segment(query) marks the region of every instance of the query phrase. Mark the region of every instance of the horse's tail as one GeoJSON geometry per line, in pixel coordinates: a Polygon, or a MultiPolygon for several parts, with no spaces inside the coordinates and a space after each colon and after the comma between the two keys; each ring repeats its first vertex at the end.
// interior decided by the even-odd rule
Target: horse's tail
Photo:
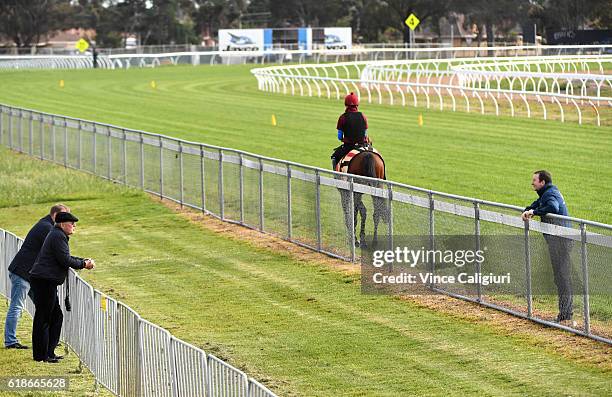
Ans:
{"type": "Polygon", "coordinates": [[[366,152],[365,151],[364,156],[363,170],[365,174],[364,176],[375,178],[377,178],[377,177],[374,154],[370,152],[366,152]]]}

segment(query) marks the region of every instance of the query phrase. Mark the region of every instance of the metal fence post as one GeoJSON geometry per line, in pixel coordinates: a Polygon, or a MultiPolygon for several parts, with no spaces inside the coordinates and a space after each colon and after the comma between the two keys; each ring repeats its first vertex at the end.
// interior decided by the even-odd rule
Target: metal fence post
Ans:
{"type": "Polygon", "coordinates": [[[287,226],[288,240],[291,241],[292,239],[292,195],[291,172],[291,168],[290,164],[286,164],[287,172],[287,226]]]}
{"type": "Polygon", "coordinates": [[[221,148],[218,151],[219,170],[218,168],[218,188],[219,196],[220,212],[220,216],[223,221],[224,219],[224,199],[223,176],[223,153],[221,148]]]}
{"type": "Polygon", "coordinates": [[[66,118],[64,118],[64,166],[67,167],[68,163],[68,123],[66,118]]]}
{"type": "Polygon", "coordinates": [[[23,142],[22,144],[23,136],[22,128],[23,122],[23,111],[20,110],[19,113],[19,125],[18,132],[19,148],[19,152],[23,153],[23,146],[22,148],[23,142]]]}
{"type": "Polygon", "coordinates": [[[123,157],[122,162],[122,175],[123,181],[125,185],[128,185],[127,174],[127,135],[125,129],[122,130],[123,133],[122,144],[122,153],[123,157]]]}
{"type": "Polygon", "coordinates": [[[80,119],[78,122],[78,168],[81,169],[82,165],[82,124],[80,119]]]}
{"type": "MultiPolygon", "coordinates": [[[[480,208],[478,202],[474,202],[474,215],[475,222],[476,252],[480,251],[481,244],[480,235],[481,237],[480,222],[480,208]]],[[[477,292],[477,301],[482,303],[482,290],[481,277],[478,277],[477,292]]],[[[480,275],[482,271],[481,268],[481,262],[476,261],[476,273],[480,275]]]]}
{"type": "Polygon", "coordinates": [[[33,154],[33,116],[34,116],[32,112],[30,112],[29,115],[28,135],[29,137],[29,155],[32,156],[33,154]]]}
{"type": "Polygon", "coordinates": [[[106,126],[107,130],[107,175],[109,180],[113,180],[112,175],[112,156],[111,152],[112,150],[111,132],[111,128],[106,126]]]}
{"type": "Polygon", "coordinates": [[[200,160],[201,182],[201,200],[202,208],[201,208],[203,212],[206,212],[206,197],[205,184],[206,179],[205,176],[205,154],[203,145],[200,145],[200,160]]]}
{"type": "Polygon", "coordinates": [[[93,155],[92,153],[93,162],[92,166],[93,172],[96,176],[97,174],[97,160],[96,155],[97,135],[97,131],[96,124],[92,124],[93,132],[93,143],[92,147],[93,155]]]}
{"type": "Polygon", "coordinates": [[[176,365],[175,344],[175,339],[169,334],[169,344],[170,376],[172,384],[172,396],[178,396],[177,369],[176,365]]]}
{"type": "Polygon", "coordinates": [[[349,175],[349,200],[347,213],[348,217],[349,231],[349,244],[350,248],[351,262],[354,262],[356,258],[355,235],[355,223],[354,184],[354,177],[349,175]]]}
{"type": "Polygon", "coordinates": [[[137,341],[138,347],[137,356],[137,360],[136,364],[137,368],[136,393],[137,396],[140,396],[142,392],[143,367],[142,365],[143,361],[143,340],[142,321],[139,315],[136,321],[137,323],[137,341]]]}
{"type": "Polygon", "coordinates": [[[242,153],[239,153],[239,195],[240,217],[240,224],[244,224],[244,196],[243,173],[243,157],[242,153]]]}
{"type": "Polygon", "coordinates": [[[10,110],[8,120],[9,127],[8,130],[8,136],[9,146],[12,150],[13,148],[13,113],[11,108],[10,110]]]}
{"type": "Polygon", "coordinates": [[[529,232],[529,220],[524,220],[525,252],[525,263],[526,285],[527,313],[528,317],[532,318],[532,301],[531,278],[531,260],[530,255],[529,232]]]}
{"type": "Polygon", "coordinates": [[[179,153],[179,177],[180,199],[180,204],[182,208],[184,201],[184,180],[183,159],[183,147],[181,141],[178,141],[179,153]]]}
{"type": "Polygon", "coordinates": [[[52,143],[52,161],[56,163],[56,132],[55,119],[56,118],[52,117],[51,122],[51,131],[52,139],[51,137],[52,143]]]}
{"type": "Polygon", "coordinates": [[[316,216],[316,227],[317,247],[317,251],[321,251],[322,246],[321,237],[321,220],[320,215],[321,217],[320,208],[320,177],[318,169],[316,169],[315,172],[316,204],[315,208],[316,216]]]}
{"type": "Polygon", "coordinates": [[[393,212],[393,192],[391,183],[387,183],[387,188],[388,196],[387,205],[388,225],[389,245],[388,249],[393,250],[394,246],[394,235],[393,212]]]}
{"type": "Polygon", "coordinates": [[[586,334],[590,336],[590,322],[589,281],[589,277],[587,255],[587,240],[586,225],[583,223],[580,224],[581,238],[581,258],[583,281],[583,293],[584,315],[584,329],[586,334]]]}
{"type": "Polygon", "coordinates": [[[0,107],[0,144],[3,144],[4,142],[4,106],[0,107]]]}
{"type": "Polygon", "coordinates": [[[259,160],[259,227],[260,231],[264,232],[264,193],[263,189],[264,187],[263,166],[263,162],[261,158],[259,160]]]}
{"type": "Polygon", "coordinates": [[[120,325],[122,316],[120,310],[120,302],[116,301],[114,316],[115,339],[111,345],[115,353],[116,351],[115,358],[114,375],[116,380],[115,387],[117,394],[121,394],[121,388],[122,382],[120,368],[120,364],[121,360],[120,355],[121,353],[119,348],[120,332],[120,325]]]}
{"type": "MultiPolygon", "coordinates": [[[[429,199],[429,231],[430,249],[433,250],[435,249],[435,237],[434,239],[435,231],[435,215],[434,217],[435,204],[432,191],[428,193],[429,199]]],[[[430,262],[431,279],[430,284],[430,289],[435,287],[434,277],[435,273],[435,257],[434,255],[430,262]]]]}
{"type": "Polygon", "coordinates": [[[163,199],[163,179],[164,174],[163,169],[163,139],[160,135],[159,140],[159,154],[160,152],[159,159],[160,175],[159,184],[160,182],[159,189],[159,197],[163,199]]]}
{"type": "MultiPolygon", "coordinates": [[[[44,158],[44,117],[41,113],[40,116],[39,128],[40,132],[40,159],[43,160],[44,158]]],[[[1,126],[2,121],[0,119],[0,129],[2,128],[1,126]]],[[[0,138],[0,143],[1,141],[1,136],[0,138]]]]}
{"type": "Polygon", "coordinates": [[[140,168],[139,173],[140,181],[140,185],[143,190],[145,189],[145,183],[144,185],[145,175],[145,165],[144,156],[145,158],[144,151],[144,138],[142,132],[139,132],[139,140],[140,144],[139,148],[140,152],[140,168]]]}

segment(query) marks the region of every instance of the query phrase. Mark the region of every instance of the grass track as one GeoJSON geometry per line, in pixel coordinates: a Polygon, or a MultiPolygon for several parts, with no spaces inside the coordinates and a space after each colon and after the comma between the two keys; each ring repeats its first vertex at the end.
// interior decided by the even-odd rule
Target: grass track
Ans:
{"type": "Polygon", "coordinates": [[[165,327],[178,336],[228,360],[283,395],[325,396],[472,395],[610,395],[610,366],[568,359],[532,338],[502,335],[494,329],[384,296],[365,296],[361,294],[357,277],[345,275],[316,264],[295,260],[285,255],[225,238],[194,225],[139,192],[107,183],[94,177],[11,153],[2,148],[0,154],[0,225],[23,236],[34,221],[55,201],[65,201],[82,220],[71,243],[74,254],[92,256],[98,263],[97,269],[83,275],[95,286],[127,303],[148,319],[165,327]],[[41,181],[50,181],[45,190],[40,190],[41,181]]]}
{"type": "MultiPolygon", "coordinates": [[[[73,397],[94,396],[113,396],[110,392],[101,387],[95,392],[93,375],[86,368],[80,373],[76,373],[79,361],[72,351],[66,355],[63,347],[56,349],[57,354],[64,355],[64,359],[58,364],[45,364],[37,363],[32,360],[32,350],[0,350],[0,377],[43,377],[47,379],[51,377],[69,377],[69,390],[55,393],[47,392],[40,392],[18,393],[0,390],[0,396],[12,396],[19,395],[51,397],[56,396],[73,397]]],[[[25,313],[18,324],[17,335],[21,343],[31,346],[31,339],[32,319],[25,313]]],[[[0,304],[0,318],[5,319],[8,307],[3,300],[0,304]]]]}
{"type": "MultiPolygon", "coordinates": [[[[0,102],[166,134],[191,140],[247,150],[256,153],[323,167],[329,167],[329,152],[337,143],[334,130],[337,117],[343,110],[340,101],[316,98],[295,97],[259,92],[255,78],[248,72],[252,65],[234,66],[170,67],[152,69],[0,72],[0,102]],[[276,115],[279,125],[273,128],[270,122],[272,113],[276,115]],[[57,82],[64,78],[66,86],[61,90],[57,82]],[[153,90],[148,83],[156,81],[157,89],[153,90]]],[[[531,171],[544,168],[551,170],[568,203],[571,215],[612,224],[612,201],[607,199],[612,178],[612,136],[610,128],[519,118],[500,117],[365,104],[361,108],[368,116],[371,136],[387,160],[389,179],[427,188],[518,205],[530,203],[536,197],[529,187],[531,171]],[[417,128],[417,115],[423,112],[425,125],[417,128]]]]}

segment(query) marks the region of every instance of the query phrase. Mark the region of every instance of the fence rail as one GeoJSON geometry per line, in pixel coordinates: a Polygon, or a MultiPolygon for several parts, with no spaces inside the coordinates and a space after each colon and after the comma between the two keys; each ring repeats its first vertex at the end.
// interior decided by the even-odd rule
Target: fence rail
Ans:
{"type": "MultiPolygon", "coordinates": [[[[257,155],[247,152],[183,140],[117,126],[0,105],[0,142],[14,150],[97,175],[112,181],[142,189],[158,196],[207,213],[222,220],[235,223],[274,235],[325,254],[354,262],[360,257],[353,229],[351,216],[345,216],[345,209],[361,196],[368,212],[372,214],[375,204],[384,205],[390,215],[379,231],[384,239],[397,235],[427,235],[433,244],[438,236],[449,234],[473,235],[476,239],[489,235],[518,235],[523,243],[511,253],[525,272],[515,286],[518,292],[511,296],[500,296],[480,284],[478,295],[472,296],[462,291],[437,289],[446,294],[505,311],[550,326],[563,329],[611,344],[609,295],[600,291],[610,286],[609,256],[612,252],[612,226],[577,218],[549,216],[559,222],[570,226],[521,220],[522,207],[444,193],[398,183],[344,175],[323,169],[257,155]],[[550,277],[550,260],[530,244],[530,239],[543,240],[543,235],[551,235],[576,244],[572,259],[577,287],[574,292],[577,323],[569,327],[553,322],[556,300],[535,296],[528,286],[535,285],[544,277],[550,277]]],[[[372,226],[368,223],[365,231],[372,234],[372,226]]]]}
{"type": "MultiPolygon", "coordinates": [[[[238,369],[192,345],[172,336],[168,331],[149,322],[127,306],[95,289],[71,269],[67,280],[71,293],[72,310],[64,313],[62,340],[71,347],[84,365],[89,368],[99,383],[118,396],[194,396],[276,397],[273,392],[238,369]]],[[[24,241],[8,231],[0,229],[0,294],[10,298],[10,283],[8,266],[24,241]]],[[[34,306],[28,297],[26,309],[33,317],[34,306]]],[[[60,303],[65,295],[65,289],[60,287],[60,303]]]]}
{"type": "MultiPolygon", "coordinates": [[[[148,45],[138,46],[131,48],[104,48],[96,47],[98,53],[107,55],[128,54],[136,55],[141,54],[153,54],[183,52],[196,52],[219,51],[218,45],[208,46],[188,44],[164,44],[160,45],[148,45]]],[[[73,55],[78,51],[74,48],[38,47],[34,48],[30,47],[0,47],[0,55],[10,55],[15,56],[22,55],[26,56],[31,55],[73,55]]],[[[352,49],[387,48],[411,48],[410,43],[369,43],[353,44],[352,49]]],[[[417,48],[438,48],[443,47],[447,48],[452,47],[450,43],[442,42],[440,43],[413,43],[412,47],[417,48]]],[[[274,43],[272,49],[295,50],[300,50],[300,44],[296,43],[292,44],[286,43],[274,43]]],[[[495,47],[510,46],[516,46],[517,42],[495,42],[495,47]]],[[[315,49],[319,49],[324,48],[324,44],[318,44],[315,49]]],[[[482,42],[480,47],[487,47],[488,43],[482,42]]]]}
{"type": "MultiPolygon", "coordinates": [[[[377,48],[354,48],[347,50],[329,50],[325,49],[297,50],[275,49],[260,51],[170,51],[160,47],[156,53],[134,54],[106,54],[101,52],[98,57],[98,67],[114,69],[137,67],[156,67],[164,65],[195,65],[236,64],[313,63],[374,61],[389,60],[450,59],[468,57],[486,58],[490,57],[515,56],[577,55],[610,53],[612,46],[601,45],[567,46],[506,46],[482,47],[377,48]]],[[[89,68],[93,67],[93,59],[91,55],[0,55],[0,69],[58,69],[89,68]]]]}
{"type": "Polygon", "coordinates": [[[609,111],[612,106],[612,77],[605,72],[612,66],[612,55],[583,55],[525,56],[516,57],[498,56],[483,58],[462,58],[349,62],[313,64],[309,65],[285,65],[256,68],[251,71],[256,78],[260,90],[294,95],[339,98],[352,90],[370,102],[386,103],[404,106],[410,104],[455,111],[460,109],[491,113],[499,116],[502,110],[512,116],[525,115],[529,118],[536,112],[540,112],[544,121],[555,115],[564,123],[568,115],[575,115],[579,124],[583,124],[583,113],[593,113],[594,124],[611,123],[609,111]]]}

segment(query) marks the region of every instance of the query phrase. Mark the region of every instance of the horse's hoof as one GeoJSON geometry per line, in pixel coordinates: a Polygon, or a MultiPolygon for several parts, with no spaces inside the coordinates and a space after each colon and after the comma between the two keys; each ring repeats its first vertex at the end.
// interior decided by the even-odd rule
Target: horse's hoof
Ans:
{"type": "Polygon", "coordinates": [[[355,247],[360,247],[360,242],[357,240],[355,240],[355,247]]]}

